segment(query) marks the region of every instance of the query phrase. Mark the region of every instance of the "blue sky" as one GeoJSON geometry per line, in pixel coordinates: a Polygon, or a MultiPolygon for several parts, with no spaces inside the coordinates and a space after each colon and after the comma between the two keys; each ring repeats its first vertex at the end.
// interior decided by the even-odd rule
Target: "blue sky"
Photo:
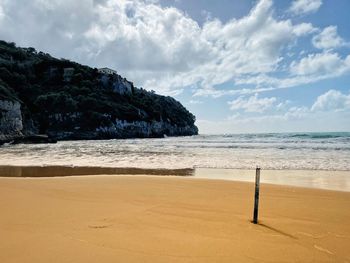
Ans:
{"type": "Polygon", "coordinates": [[[291,1],[271,0],[250,1],[246,0],[197,1],[193,0],[85,0],[78,1],[62,0],[36,0],[25,2],[18,0],[0,0],[0,38],[9,41],[14,41],[20,46],[31,46],[50,53],[54,56],[68,58],[95,67],[109,66],[139,86],[166,95],[174,96],[196,115],[200,133],[284,132],[307,131],[350,131],[350,32],[347,12],[350,8],[350,0],[295,0],[291,1]]]}

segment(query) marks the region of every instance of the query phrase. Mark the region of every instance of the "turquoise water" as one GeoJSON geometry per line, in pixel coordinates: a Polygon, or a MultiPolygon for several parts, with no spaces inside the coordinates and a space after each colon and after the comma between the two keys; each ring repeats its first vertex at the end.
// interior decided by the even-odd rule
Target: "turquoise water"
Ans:
{"type": "Polygon", "coordinates": [[[350,132],[340,132],[338,133],[280,133],[248,134],[202,135],[188,137],[173,137],[158,139],[135,139],[91,141],[67,141],[54,144],[6,145],[0,147],[0,165],[74,165],[151,168],[191,168],[195,167],[214,168],[251,169],[258,165],[265,169],[288,169],[293,170],[297,169],[314,170],[337,170],[350,171],[350,132]]]}

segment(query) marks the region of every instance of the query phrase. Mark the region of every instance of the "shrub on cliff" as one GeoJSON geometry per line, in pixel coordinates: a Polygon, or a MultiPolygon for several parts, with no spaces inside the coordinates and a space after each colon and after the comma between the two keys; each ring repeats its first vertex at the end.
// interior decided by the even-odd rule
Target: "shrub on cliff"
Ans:
{"type": "Polygon", "coordinates": [[[18,99],[14,90],[11,88],[5,83],[0,79],[0,99],[14,101],[18,101],[18,99]]]}

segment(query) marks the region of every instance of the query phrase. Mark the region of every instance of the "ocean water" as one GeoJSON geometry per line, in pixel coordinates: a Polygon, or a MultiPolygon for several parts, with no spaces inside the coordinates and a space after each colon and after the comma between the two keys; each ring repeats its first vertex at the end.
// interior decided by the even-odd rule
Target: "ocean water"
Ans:
{"type": "Polygon", "coordinates": [[[65,141],[54,144],[32,144],[6,145],[0,146],[0,165],[63,165],[150,168],[163,168],[167,169],[186,168],[216,168],[253,169],[257,166],[267,169],[275,170],[279,169],[294,170],[327,170],[350,171],[350,133],[271,133],[267,134],[243,134],[221,135],[202,135],[187,137],[172,137],[157,139],[135,139],[88,141],[65,141]]]}

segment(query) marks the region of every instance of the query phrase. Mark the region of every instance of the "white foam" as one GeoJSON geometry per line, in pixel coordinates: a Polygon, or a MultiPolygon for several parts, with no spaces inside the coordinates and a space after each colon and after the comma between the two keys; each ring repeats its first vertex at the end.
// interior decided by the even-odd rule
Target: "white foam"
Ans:
{"type": "Polygon", "coordinates": [[[258,164],[265,169],[312,170],[337,170],[350,171],[350,136],[336,136],[328,138],[307,136],[301,136],[297,137],[278,134],[270,135],[199,136],[156,139],[136,139],[92,141],[67,141],[54,144],[33,144],[7,145],[0,147],[0,165],[65,165],[150,168],[165,168],[169,169],[198,167],[215,168],[253,169],[258,164]]]}

